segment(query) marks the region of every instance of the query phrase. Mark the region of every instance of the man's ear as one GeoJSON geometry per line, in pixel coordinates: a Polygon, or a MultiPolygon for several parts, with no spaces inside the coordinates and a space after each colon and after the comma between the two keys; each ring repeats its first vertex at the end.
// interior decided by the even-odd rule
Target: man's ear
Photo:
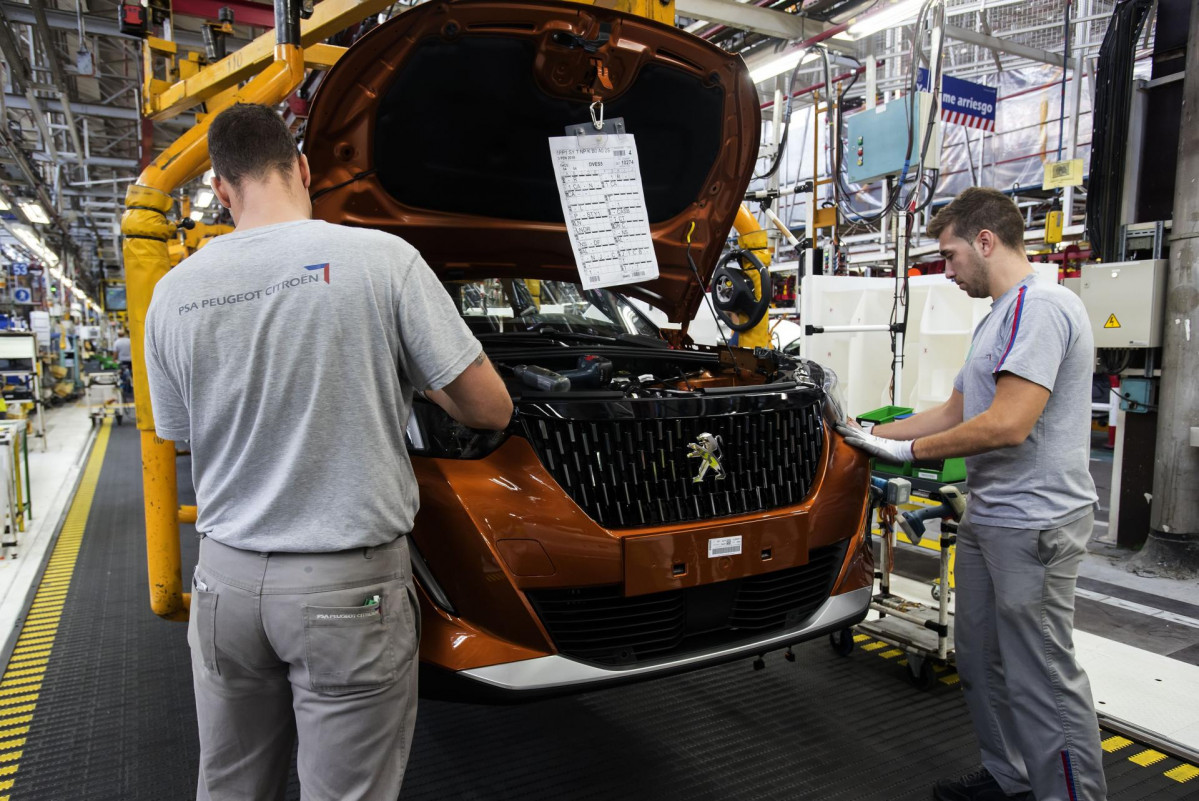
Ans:
{"type": "Polygon", "coordinates": [[[210,181],[210,185],[219,203],[225,208],[231,208],[232,199],[229,185],[218,176],[214,176],[210,181]]]}
{"type": "Polygon", "coordinates": [[[298,161],[299,175],[303,186],[305,190],[309,189],[311,181],[311,174],[309,164],[305,154],[300,153],[298,161]]]}
{"type": "Polygon", "coordinates": [[[980,253],[984,258],[990,257],[994,252],[996,245],[996,238],[994,233],[987,229],[982,229],[976,238],[977,246],[980,253]]]}

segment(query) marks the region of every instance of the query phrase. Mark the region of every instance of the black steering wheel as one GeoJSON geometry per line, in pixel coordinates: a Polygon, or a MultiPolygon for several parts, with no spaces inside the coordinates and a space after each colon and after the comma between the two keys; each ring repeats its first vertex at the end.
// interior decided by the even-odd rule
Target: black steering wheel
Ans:
{"type": "Polygon", "coordinates": [[[722,257],[713,273],[711,284],[712,299],[718,319],[735,332],[744,332],[756,326],[767,313],[772,295],[770,272],[760,258],[750,250],[733,250],[722,257]],[[756,297],[748,271],[756,269],[759,274],[760,297],[756,297]]]}

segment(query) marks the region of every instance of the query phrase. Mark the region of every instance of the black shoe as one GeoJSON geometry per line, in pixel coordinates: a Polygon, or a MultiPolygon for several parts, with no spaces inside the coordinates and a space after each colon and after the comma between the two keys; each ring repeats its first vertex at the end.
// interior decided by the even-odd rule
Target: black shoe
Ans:
{"type": "Polygon", "coordinates": [[[937,801],[1035,801],[1031,792],[1018,793],[1014,795],[1005,794],[1001,787],[985,767],[980,766],[957,779],[944,779],[937,782],[934,786],[933,798],[937,801]]]}

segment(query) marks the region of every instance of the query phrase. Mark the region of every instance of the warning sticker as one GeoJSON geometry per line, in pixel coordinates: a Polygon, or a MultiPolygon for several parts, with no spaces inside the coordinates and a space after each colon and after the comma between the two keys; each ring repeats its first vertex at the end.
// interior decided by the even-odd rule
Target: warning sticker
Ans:
{"type": "Polygon", "coordinates": [[[1103,327],[1107,329],[1121,328],[1121,325],[1114,313],[1109,316],[1103,327]]]}
{"type": "Polygon", "coordinates": [[[733,537],[713,538],[708,540],[708,557],[710,558],[742,554],[742,536],[733,536],[733,537]]]}

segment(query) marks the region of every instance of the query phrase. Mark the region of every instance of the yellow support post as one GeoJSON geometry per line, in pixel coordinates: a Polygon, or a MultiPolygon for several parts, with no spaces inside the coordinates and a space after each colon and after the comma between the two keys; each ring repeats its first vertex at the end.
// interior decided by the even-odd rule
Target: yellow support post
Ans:
{"type": "MultiPolygon", "coordinates": [[[[750,211],[743,204],[739,209],[733,225],[739,236],[739,244],[742,248],[750,250],[769,268],[771,260],[767,234],[750,211]]],[[[761,321],[751,329],[740,333],[738,340],[739,346],[747,348],[762,347],[767,348],[771,347],[770,325],[769,311],[761,321]]],[[[760,299],[763,291],[758,273],[754,271],[747,273],[760,299]]]]}

